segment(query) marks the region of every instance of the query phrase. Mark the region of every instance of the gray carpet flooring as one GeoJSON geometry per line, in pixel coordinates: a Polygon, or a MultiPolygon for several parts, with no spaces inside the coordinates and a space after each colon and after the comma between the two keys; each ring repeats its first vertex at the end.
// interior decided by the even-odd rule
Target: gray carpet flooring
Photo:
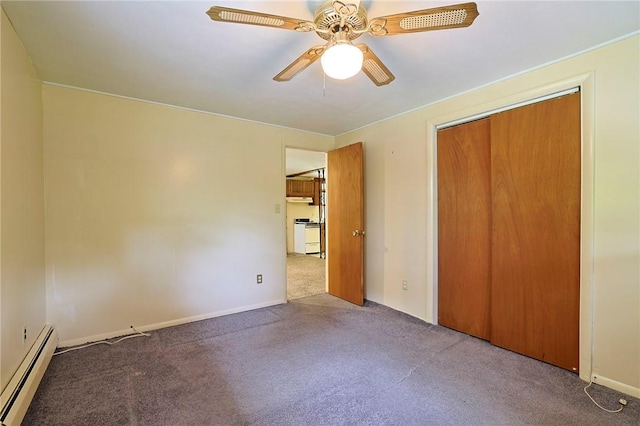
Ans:
{"type": "MultiPolygon", "coordinates": [[[[361,308],[325,294],[275,306],[154,331],[151,336],[126,340],[114,346],[101,345],[54,356],[24,421],[24,425],[636,425],[640,424],[640,400],[631,397],[624,412],[611,415],[597,408],[583,392],[584,383],[573,373],[516,354],[446,328],[430,325],[389,308],[369,302],[361,308]]],[[[591,394],[604,405],[616,409],[620,393],[595,385],[591,394]]]]}
{"type": "Polygon", "coordinates": [[[296,254],[289,254],[287,257],[287,300],[293,300],[316,295],[326,293],[326,260],[312,255],[296,254]]]}

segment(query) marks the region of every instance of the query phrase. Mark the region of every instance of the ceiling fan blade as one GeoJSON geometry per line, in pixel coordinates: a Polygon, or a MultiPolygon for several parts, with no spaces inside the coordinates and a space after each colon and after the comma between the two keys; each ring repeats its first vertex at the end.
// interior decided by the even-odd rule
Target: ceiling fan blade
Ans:
{"type": "Polygon", "coordinates": [[[294,30],[305,32],[311,31],[315,29],[315,24],[311,22],[299,19],[250,11],[217,6],[213,6],[207,12],[210,18],[215,21],[255,25],[294,30]]]}
{"type": "Polygon", "coordinates": [[[421,10],[393,15],[384,16],[375,18],[369,21],[368,29],[369,33],[375,36],[382,36],[416,32],[465,27],[471,25],[475,19],[479,15],[475,2],[467,3],[421,10]]]}
{"type": "Polygon", "coordinates": [[[291,80],[296,75],[317,60],[324,52],[327,46],[323,45],[319,45],[311,48],[299,57],[273,78],[273,80],[281,82],[291,80]]]}
{"type": "Polygon", "coordinates": [[[386,85],[392,82],[396,78],[381,61],[371,50],[366,44],[358,44],[356,45],[363,53],[364,57],[362,71],[378,86],[386,85]]]}

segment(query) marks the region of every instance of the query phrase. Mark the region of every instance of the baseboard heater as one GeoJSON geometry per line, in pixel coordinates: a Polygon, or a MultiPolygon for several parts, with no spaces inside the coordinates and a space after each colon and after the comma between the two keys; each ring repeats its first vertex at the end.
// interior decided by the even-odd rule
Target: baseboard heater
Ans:
{"type": "Polygon", "coordinates": [[[7,386],[0,396],[0,424],[8,426],[19,426],[24,417],[56,348],[58,341],[57,331],[52,326],[45,326],[25,358],[7,386]]]}

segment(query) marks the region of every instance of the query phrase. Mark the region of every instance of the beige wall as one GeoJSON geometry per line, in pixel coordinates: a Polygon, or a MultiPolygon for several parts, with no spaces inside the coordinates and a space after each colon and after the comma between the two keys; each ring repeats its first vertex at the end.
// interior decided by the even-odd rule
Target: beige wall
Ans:
{"type": "Polygon", "coordinates": [[[42,131],[42,113],[41,84],[26,52],[6,16],[2,10],[1,35],[1,50],[0,177],[1,188],[0,193],[0,290],[1,298],[0,309],[1,317],[0,340],[0,385],[4,389],[45,324],[44,243],[42,131]],[[22,343],[22,328],[27,326],[27,340],[22,343]]]}
{"type": "Polygon", "coordinates": [[[284,146],[293,145],[325,150],[332,148],[334,139],[330,137],[67,88],[45,85],[43,90],[45,159],[47,317],[58,329],[62,343],[73,343],[126,331],[131,324],[142,328],[163,325],[284,302],[286,298],[285,271],[286,242],[284,228],[284,146]],[[256,285],[256,274],[263,274],[264,284],[256,285]]]}
{"type": "Polygon", "coordinates": [[[434,207],[434,170],[433,166],[434,124],[464,117],[534,94],[552,90],[568,81],[584,81],[583,104],[586,130],[582,137],[587,145],[593,143],[594,151],[585,153],[586,163],[595,167],[585,171],[585,185],[592,185],[593,193],[583,193],[585,220],[591,221],[592,229],[583,229],[583,235],[588,241],[582,248],[589,257],[583,266],[583,289],[581,309],[590,315],[581,318],[581,377],[588,378],[591,371],[599,382],[640,397],[640,124],[640,36],[635,36],[604,47],[367,127],[338,137],[336,147],[363,140],[365,153],[366,218],[367,239],[366,252],[366,297],[428,321],[434,321],[437,280],[434,271],[435,260],[434,207]],[[409,291],[401,291],[401,281],[407,279],[409,291]],[[588,343],[593,338],[593,353],[588,343]]]}

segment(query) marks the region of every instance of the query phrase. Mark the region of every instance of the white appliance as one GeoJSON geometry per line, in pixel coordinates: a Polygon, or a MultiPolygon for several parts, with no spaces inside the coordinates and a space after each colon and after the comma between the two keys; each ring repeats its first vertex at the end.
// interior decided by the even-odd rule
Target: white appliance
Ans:
{"type": "Polygon", "coordinates": [[[320,223],[316,222],[311,222],[310,219],[295,219],[294,224],[294,252],[302,254],[315,254],[320,253],[320,223]]]}

